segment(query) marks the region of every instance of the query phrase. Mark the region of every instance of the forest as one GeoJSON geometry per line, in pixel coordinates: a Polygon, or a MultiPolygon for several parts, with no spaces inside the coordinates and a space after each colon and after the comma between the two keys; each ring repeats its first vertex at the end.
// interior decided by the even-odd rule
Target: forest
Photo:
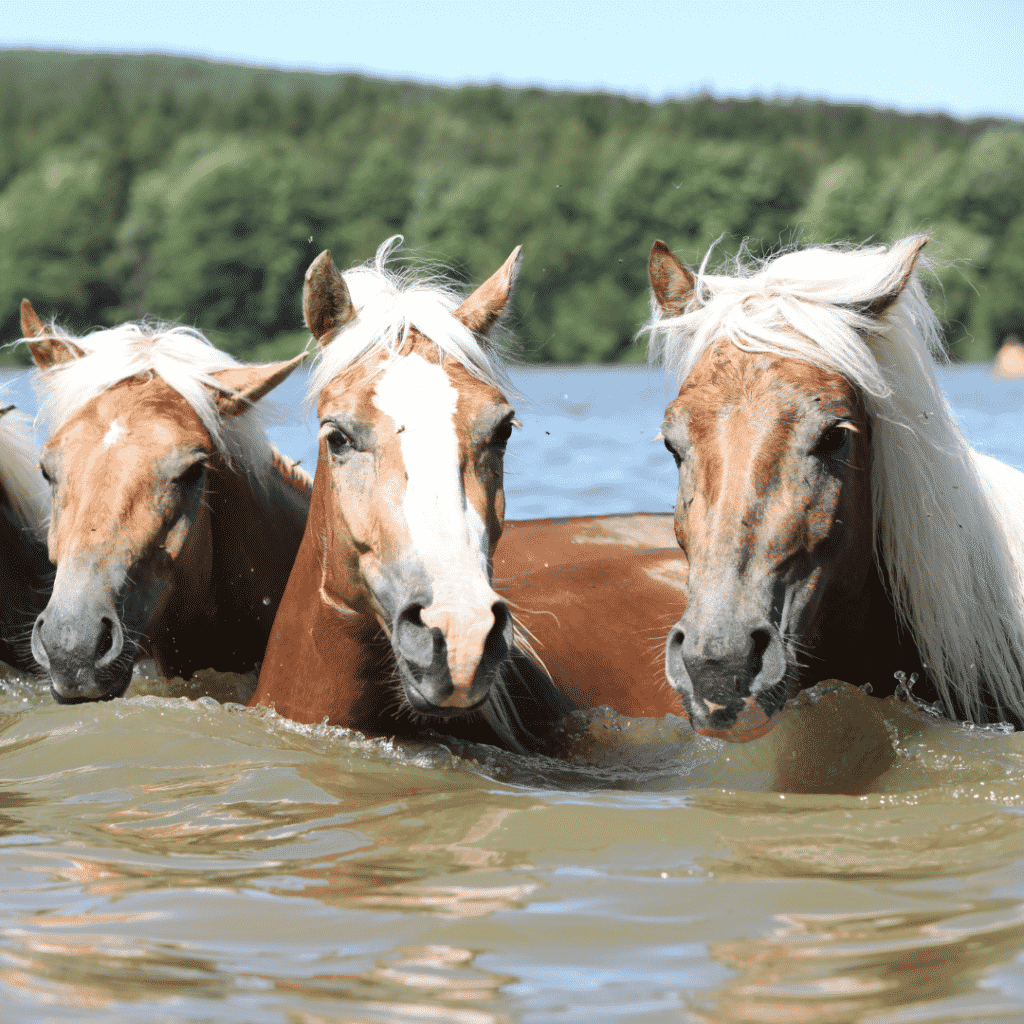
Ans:
{"type": "MultiPolygon", "coordinates": [[[[988,359],[1005,335],[1024,335],[1024,124],[990,119],[969,121],[805,100],[723,100],[707,95],[658,103],[606,94],[486,87],[445,88],[345,74],[287,72],[165,57],[0,51],[0,340],[19,338],[18,305],[22,297],[75,332],[146,316],[197,325],[219,345],[244,358],[273,358],[302,348],[300,297],[304,268],[325,247],[342,268],[370,259],[383,239],[400,232],[419,256],[444,264],[464,283],[479,282],[521,242],[524,260],[510,323],[525,361],[611,362],[645,357],[634,336],[648,313],[646,258],[653,239],[662,238],[691,266],[719,239],[711,263],[746,249],[759,256],[795,242],[889,241],[908,232],[927,231],[936,265],[932,294],[955,359],[988,359]]],[[[6,352],[8,359],[24,359],[23,346],[6,352]]]]}

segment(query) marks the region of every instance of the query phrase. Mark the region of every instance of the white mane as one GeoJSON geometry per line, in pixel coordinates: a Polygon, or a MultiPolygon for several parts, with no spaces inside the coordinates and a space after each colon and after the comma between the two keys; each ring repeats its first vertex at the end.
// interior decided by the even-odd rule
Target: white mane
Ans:
{"type": "Polygon", "coordinates": [[[997,713],[1008,710],[1024,720],[1024,541],[1019,540],[1024,509],[1024,475],[972,451],[936,378],[931,353],[942,353],[938,324],[915,273],[894,303],[877,319],[869,314],[872,303],[894,292],[919,240],[906,239],[891,246],[855,249],[815,248],[791,252],[752,268],[737,267],[737,277],[712,276],[700,270],[691,300],[682,315],[663,318],[656,306],[648,326],[653,357],[663,352],[666,366],[682,383],[711,343],[724,337],[742,349],[792,356],[840,373],[861,392],[872,426],[872,494],[876,559],[889,586],[897,613],[909,630],[950,715],[956,712],[985,721],[984,684],[997,713]]]}
{"type": "Polygon", "coordinates": [[[199,416],[214,445],[229,465],[235,462],[258,480],[264,480],[272,466],[272,450],[259,404],[237,416],[222,417],[212,393],[226,389],[211,375],[243,364],[213,346],[198,329],[155,322],[139,322],[96,331],[82,337],[70,337],[51,324],[49,333],[67,340],[86,353],[83,357],[33,373],[33,383],[39,399],[39,417],[55,431],[84,405],[119,382],[141,375],[159,377],[180,395],[199,416]]]}
{"type": "Polygon", "coordinates": [[[386,268],[387,260],[403,239],[397,234],[380,245],[373,261],[342,273],[356,312],[355,318],[324,348],[320,348],[310,375],[308,395],[312,401],[335,376],[377,352],[397,358],[411,328],[416,328],[445,354],[460,363],[475,377],[500,388],[511,389],[502,364],[500,347],[492,339],[484,346],[465,325],[451,314],[464,300],[453,285],[438,274],[407,269],[397,271],[386,268]]]}
{"type": "MultiPolygon", "coordinates": [[[[39,455],[38,448],[31,435],[31,422],[28,416],[12,407],[0,413],[0,485],[13,511],[25,526],[40,536],[44,536],[49,512],[49,495],[41,476],[36,469],[39,455]]],[[[9,405],[0,392],[0,410],[9,405]]]]}

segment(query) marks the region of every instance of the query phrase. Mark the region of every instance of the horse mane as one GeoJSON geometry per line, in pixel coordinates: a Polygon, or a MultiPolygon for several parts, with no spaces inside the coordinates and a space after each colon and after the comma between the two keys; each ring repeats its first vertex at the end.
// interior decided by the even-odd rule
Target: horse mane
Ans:
{"type": "Polygon", "coordinates": [[[225,390],[212,374],[243,365],[214,346],[198,329],[155,321],[142,321],[96,330],[82,337],[73,337],[52,323],[48,329],[53,336],[69,341],[86,355],[33,373],[33,383],[39,399],[39,415],[56,432],[79,408],[120,382],[137,377],[159,377],[186,401],[203,423],[215,447],[229,466],[235,463],[258,481],[265,481],[273,463],[272,450],[265,428],[265,415],[258,404],[235,416],[222,416],[214,395],[225,390]]]}
{"type": "Polygon", "coordinates": [[[36,468],[39,454],[31,434],[31,421],[29,417],[13,407],[0,402],[0,488],[13,512],[26,528],[41,537],[45,535],[49,511],[49,498],[47,488],[36,468]]]}
{"type": "Polygon", "coordinates": [[[972,450],[937,379],[931,354],[944,355],[939,326],[915,271],[897,299],[878,317],[871,314],[881,300],[896,293],[918,239],[904,239],[889,247],[818,247],[792,251],[760,263],[735,261],[735,276],[709,275],[701,266],[692,296],[681,315],[666,318],[654,304],[647,326],[652,357],[663,354],[666,368],[682,383],[710,345],[723,336],[741,349],[793,357],[842,374],[860,393],[871,422],[871,480],[875,557],[899,618],[913,637],[923,662],[949,713],[982,722],[1010,714],[1024,721],[1024,580],[1024,546],[1019,513],[1024,504],[1024,475],[972,450]]]}
{"type": "Polygon", "coordinates": [[[498,388],[512,390],[504,365],[504,346],[495,340],[496,330],[484,344],[452,313],[464,299],[456,287],[438,268],[429,266],[408,266],[399,270],[387,267],[388,259],[404,240],[396,234],[380,245],[372,261],[342,273],[357,314],[328,345],[319,349],[310,376],[308,394],[311,402],[331,380],[346,369],[376,354],[393,359],[400,355],[410,329],[415,328],[439,349],[442,356],[454,359],[475,377],[498,388]]]}
{"type": "Polygon", "coordinates": [[[313,477],[297,463],[279,451],[275,446],[271,445],[273,467],[276,473],[297,493],[308,499],[312,497],[313,485],[313,477]]]}

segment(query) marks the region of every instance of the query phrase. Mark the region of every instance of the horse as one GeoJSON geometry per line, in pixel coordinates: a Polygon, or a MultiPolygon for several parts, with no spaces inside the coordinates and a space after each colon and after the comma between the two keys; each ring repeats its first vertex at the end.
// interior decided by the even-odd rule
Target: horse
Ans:
{"type": "Polygon", "coordinates": [[[45,534],[49,505],[46,490],[35,469],[39,454],[30,436],[30,420],[12,404],[2,404],[0,408],[0,578],[3,582],[0,597],[0,661],[29,672],[35,665],[30,648],[29,637],[33,621],[47,601],[51,572],[42,538],[45,534]]]}
{"type": "Polygon", "coordinates": [[[76,337],[41,321],[26,299],[22,304],[22,330],[34,360],[41,417],[55,428],[38,461],[50,490],[52,509],[47,541],[49,559],[56,568],[53,592],[31,629],[31,651],[48,676],[55,699],[64,704],[122,696],[137,658],[150,654],[163,677],[189,677],[201,667],[244,673],[257,668],[306,523],[312,483],[308,475],[274,449],[265,433],[257,403],[297,367],[303,357],[264,365],[244,365],[217,349],[197,329],[156,323],[130,323],[76,337]]]}
{"type": "Polygon", "coordinates": [[[674,530],[688,565],[686,610],[669,633],[665,651],[666,672],[699,732],[749,740],[770,730],[793,692],[831,676],[871,686],[877,696],[891,695],[903,679],[918,677],[919,696],[935,700],[947,716],[977,723],[1024,723],[1024,541],[1024,474],[971,449],[936,378],[932,354],[942,354],[940,330],[918,277],[924,236],[914,236],[885,247],[795,249],[753,266],[739,259],[731,275],[689,270],[659,240],[650,251],[649,270],[652,289],[651,351],[681,383],[678,396],[667,408],[661,434],[680,471],[674,530]]]}
{"type": "Polygon", "coordinates": [[[582,702],[647,708],[652,714],[683,713],[682,704],[651,657],[650,614],[679,608],[678,584],[671,573],[680,553],[640,550],[647,536],[657,542],[670,536],[665,522],[653,516],[517,523],[502,556],[496,550],[504,524],[503,458],[517,421],[494,330],[506,308],[521,255],[518,247],[495,273],[464,300],[449,285],[386,266],[397,239],[389,239],[372,263],[340,273],[326,250],[307,271],[303,292],[304,319],[318,347],[309,390],[318,414],[320,443],[308,524],[272,630],[252,705],[271,705],[283,716],[305,723],[327,722],[373,735],[420,737],[439,733],[520,751],[541,749],[547,733],[582,702]],[[574,657],[626,631],[630,670],[617,674],[607,650],[588,661],[574,657]],[[542,659],[533,656],[513,623],[513,608],[534,637],[542,659]],[[636,575],[637,593],[630,593],[624,561],[636,575]]]}

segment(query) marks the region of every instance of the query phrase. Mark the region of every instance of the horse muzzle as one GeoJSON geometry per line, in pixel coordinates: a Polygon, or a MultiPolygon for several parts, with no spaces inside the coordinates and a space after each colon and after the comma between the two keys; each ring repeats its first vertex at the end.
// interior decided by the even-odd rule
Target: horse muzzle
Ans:
{"type": "Polygon", "coordinates": [[[486,701],[502,667],[511,657],[513,634],[511,615],[504,601],[496,600],[486,615],[474,616],[471,622],[463,621],[413,601],[406,603],[397,616],[392,629],[392,643],[407,700],[415,712],[446,717],[455,717],[473,711],[486,701]]]}
{"type": "Polygon", "coordinates": [[[122,695],[130,683],[134,653],[126,651],[125,632],[119,617],[112,607],[101,609],[95,614],[65,614],[58,608],[49,607],[37,617],[33,628],[31,642],[32,652],[37,662],[49,675],[53,696],[59,703],[78,703],[86,701],[108,700],[122,695]]]}
{"type": "Polygon", "coordinates": [[[684,616],[670,632],[666,647],[666,674],[670,683],[681,696],[694,729],[701,734],[736,742],[746,742],[763,736],[774,727],[789,695],[789,668],[784,644],[777,628],[765,621],[748,624],[732,624],[720,629],[702,630],[684,616]]]}

